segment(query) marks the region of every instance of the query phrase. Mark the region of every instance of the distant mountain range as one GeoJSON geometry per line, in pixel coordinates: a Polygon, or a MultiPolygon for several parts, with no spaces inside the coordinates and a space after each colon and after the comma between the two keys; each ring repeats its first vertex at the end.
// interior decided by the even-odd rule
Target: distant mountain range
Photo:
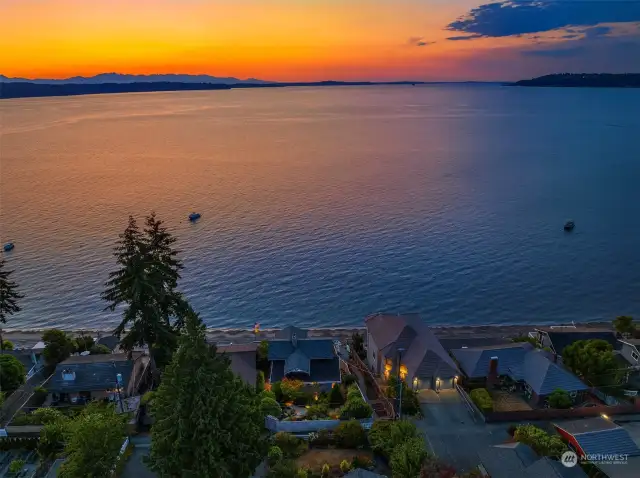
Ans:
{"type": "Polygon", "coordinates": [[[115,73],[104,73],[89,77],[78,76],[64,79],[40,79],[10,78],[0,74],[0,82],[9,83],[55,84],[103,84],[108,83],[112,84],[147,83],[183,83],[216,84],[232,85],[241,84],[268,84],[272,82],[251,78],[244,80],[232,77],[217,77],[206,75],[165,74],[136,75],[115,73]]]}

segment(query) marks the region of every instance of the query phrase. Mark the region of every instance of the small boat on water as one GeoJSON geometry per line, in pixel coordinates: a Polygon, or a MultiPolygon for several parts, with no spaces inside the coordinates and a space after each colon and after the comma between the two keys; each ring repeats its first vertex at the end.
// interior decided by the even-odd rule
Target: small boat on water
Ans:
{"type": "Polygon", "coordinates": [[[194,222],[201,218],[201,214],[200,213],[192,212],[188,217],[191,222],[194,222]]]}
{"type": "Polygon", "coordinates": [[[574,221],[570,220],[565,223],[564,228],[565,231],[571,231],[575,228],[575,224],[574,221]]]}
{"type": "Polygon", "coordinates": [[[15,245],[11,242],[4,244],[3,249],[6,252],[8,252],[14,249],[15,245]]]}

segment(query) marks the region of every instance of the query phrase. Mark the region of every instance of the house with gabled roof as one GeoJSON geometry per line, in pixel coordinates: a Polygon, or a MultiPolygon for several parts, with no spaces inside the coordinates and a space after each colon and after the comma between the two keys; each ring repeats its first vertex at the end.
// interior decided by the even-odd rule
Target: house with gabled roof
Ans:
{"type": "Polygon", "coordinates": [[[546,352],[535,348],[526,342],[484,347],[457,349],[451,351],[465,377],[472,380],[483,379],[489,382],[507,378],[519,385],[527,398],[535,405],[541,404],[550,394],[559,389],[568,392],[575,402],[580,401],[589,388],[571,372],[554,361],[553,357],[546,352]]]}
{"type": "Polygon", "coordinates": [[[340,364],[332,338],[309,338],[306,330],[290,326],[276,332],[275,339],[269,340],[268,357],[270,364],[270,374],[269,379],[271,383],[280,381],[284,378],[297,379],[309,384],[317,383],[321,390],[330,389],[334,383],[341,383],[340,364]]]}
{"type": "Polygon", "coordinates": [[[573,344],[578,341],[593,340],[603,340],[611,344],[614,350],[619,348],[620,346],[613,330],[605,328],[600,328],[580,326],[550,326],[548,327],[540,327],[535,329],[536,338],[541,347],[546,347],[559,357],[561,357],[565,348],[573,344]]]}
{"type": "Polygon", "coordinates": [[[517,442],[513,442],[488,447],[478,453],[481,462],[479,469],[483,476],[493,478],[587,478],[586,473],[579,467],[566,467],[559,462],[548,457],[539,457],[532,448],[525,444],[517,442]]]}
{"type": "Polygon", "coordinates": [[[365,324],[367,331],[367,360],[372,371],[376,374],[387,377],[399,372],[409,385],[416,390],[427,389],[440,390],[454,387],[455,382],[459,374],[458,367],[448,354],[431,329],[417,314],[396,315],[379,313],[365,318],[365,324]]]}

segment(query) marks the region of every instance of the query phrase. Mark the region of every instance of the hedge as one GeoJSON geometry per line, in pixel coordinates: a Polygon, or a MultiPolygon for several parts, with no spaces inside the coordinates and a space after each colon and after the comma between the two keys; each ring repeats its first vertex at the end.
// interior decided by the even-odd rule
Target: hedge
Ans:
{"type": "Polygon", "coordinates": [[[494,407],[493,400],[486,388],[479,388],[471,391],[470,396],[473,401],[478,407],[483,412],[489,412],[493,411],[494,407]]]}

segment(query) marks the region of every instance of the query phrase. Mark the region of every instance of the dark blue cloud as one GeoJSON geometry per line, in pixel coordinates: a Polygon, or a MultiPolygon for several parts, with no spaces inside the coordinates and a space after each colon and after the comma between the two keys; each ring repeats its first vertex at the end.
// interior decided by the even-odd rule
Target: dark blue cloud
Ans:
{"type": "Polygon", "coordinates": [[[603,23],[613,23],[640,22],[640,0],[554,0],[508,0],[494,3],[484,4],[477,7],[464,16],[447,25],[446,30],[485,37],[502,37],[543,32],[570,27],[591,27],[603,23]]]}
{"type": "Polygon", "coordinates": [[[611,27],[603,26],[599,26],[597,27],[593,27],[585,29],[583,32],[587,38],[591,38],[606,35],[611,32],[612,28],[611,27]]]}

